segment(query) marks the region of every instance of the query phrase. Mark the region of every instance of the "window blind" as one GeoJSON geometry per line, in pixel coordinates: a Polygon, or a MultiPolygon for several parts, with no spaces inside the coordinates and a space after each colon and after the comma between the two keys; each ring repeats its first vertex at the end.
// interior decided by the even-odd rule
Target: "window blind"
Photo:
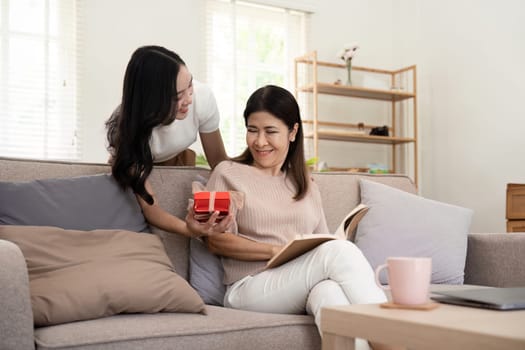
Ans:
{"type": "Polygon", "coordinates": [[[79,121],[77,103],[77,39],[76,20],[77,2],[70,0],[0,0],[0,155],[12,157],[71,160],[80,160],[80,142],[77,131],[79,121]]]}
{"type": "Polygon", "coordinates": [[[307,32],[307,14],[301,11],[240,1],[208,0],[206,4],[206,79],[215,94],[221,114],[221,130],[229,156],[235,156],[246,148],[244,120],[242,114],[248,97],[258,88],[268,84],[280,85],[293,93],[293,78],[294,58],[306,52],[307,32]]]}
{"type": "Polygon", "coordinates": [[[314,13],[317,9],[317,0],[245,0],[252,3],[256,3],[260,4],[283,8],[284,9],[290,9],[302,11],[308,13],[314,13]]]}

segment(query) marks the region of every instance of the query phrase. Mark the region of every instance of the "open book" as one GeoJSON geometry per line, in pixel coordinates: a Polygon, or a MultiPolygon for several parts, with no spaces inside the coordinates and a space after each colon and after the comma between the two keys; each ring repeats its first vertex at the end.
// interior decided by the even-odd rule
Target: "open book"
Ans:
{"type": "Polygon", "coordinates": [[[299,235],[294,239],[286,244],[283,249],[269,260],[266,265],[266,269],[273,268],[281,265],[311,250],[321,244],[330,240],[339,239],[353,239],[355,231],[359,222],[369,209],[369,207],[363,204],[359,204],[344,218],[334,234],[307,234],[299,235]]]}

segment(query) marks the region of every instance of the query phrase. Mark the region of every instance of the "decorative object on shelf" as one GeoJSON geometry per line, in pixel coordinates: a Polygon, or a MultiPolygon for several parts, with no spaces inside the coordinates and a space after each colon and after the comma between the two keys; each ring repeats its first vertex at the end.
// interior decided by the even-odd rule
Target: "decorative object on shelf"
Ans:
{"type": "Polygon", "coordinates": [[[385,174],[389,173],[388,166],[384,165],[385,164],[372,163],[370,164],[368,164],[368,172],[372,174],[385,174]]]}
{"type": "Polygon", "coordinates": [[[320,161],[318,164],[318,171],[324,172],[322,171],[328,171],[329,169],[328,165],[326,161],[320,161]]]}
{"type": "Polygon", "coordinates": [[[339,53],[338,57],[344,61],[345,61],[346,66],[347,70],[347,85],[352,85],[351,74],[352,63],[352,59],[355,55],[357,50],[359,47],[358,43],[353,43],[344,46],[343,50],[339,53]]]}
{"type": "Polygon", "coordinates": [[[347,80],[346,85],[352,85],[351,74],[351,65],[352,61],[353,60],[349,59],[346,61],[347,75],[347,80]]]}
{"type": "Polygon", "coordinates": [[[365,135],[366,133],[365,128],[365,124],[363,122],[359,122],[357,125],[357,130],[353,131],[355,132],[355,134],[361,135],[365,135]]]}
{"type": "Polygon", "coordinates": [[[305,164],[310,171],[314,171],[316,168],[319,161],[317,157],[313,157],[308,159],[305,161],[305,164]]]}
{"type": "Polygon", "coordinates": [[[383,136],[389,136],[389,130],[388,126],[384,125],[386,126],[376,127],[372,128],[370,132],[370,135],[383,136]]]}

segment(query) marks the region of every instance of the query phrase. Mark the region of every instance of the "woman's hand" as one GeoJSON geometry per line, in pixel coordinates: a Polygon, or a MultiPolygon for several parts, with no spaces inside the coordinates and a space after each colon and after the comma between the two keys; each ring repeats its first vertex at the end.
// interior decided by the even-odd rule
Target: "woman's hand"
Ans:
{"type": "Polygon", "coordinates": [[[190,207],[187,214],[185,219],[187,227],[193,234],[193,235],[198,237],[205,236],[211,236],[224,233],[230,226],[233,222],[233,216],[230,214],[224,218],[220,222],[216,222],[219,215],[219,211],[215,211],[206,222],[201,222],[197,221],[194,217],[194,213],[193,208],[190,207]]]}
{"type": "Polygon", "coordinates": [[[272,257],[278,254],[284,247],[284,246],[277,245],[273,245],[271,249],[272,253],[272,257]]]}

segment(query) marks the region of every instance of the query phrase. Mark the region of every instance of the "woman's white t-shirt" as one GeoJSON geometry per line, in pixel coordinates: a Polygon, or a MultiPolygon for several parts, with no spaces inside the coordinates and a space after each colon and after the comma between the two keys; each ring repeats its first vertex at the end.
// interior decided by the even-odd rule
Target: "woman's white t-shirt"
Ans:
{"type": "Polygon", "coordinates": [[[193,100],[185,119],[181,120],[176,120],[170,124],[165,126],[158,126],[153,129],[150,141],[150,146],[154,162],[163,162],[175,156],[182,151],[187,148],[197,140],[197,133],[210,133],[219,129],[219,123],[220,119],[217,104],[214,96],[210,88],[206,85],[193,79],[193,100]]]}

